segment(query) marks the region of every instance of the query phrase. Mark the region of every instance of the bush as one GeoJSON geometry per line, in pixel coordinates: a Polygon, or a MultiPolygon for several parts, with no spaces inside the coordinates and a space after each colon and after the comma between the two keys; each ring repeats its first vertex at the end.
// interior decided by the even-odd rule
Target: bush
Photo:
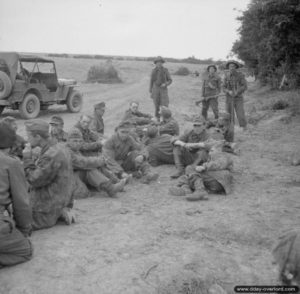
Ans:
{"type": "Polygon", "coordinates": [[[110,83],[118,83],[122,82],[119,76],[118,72],[110,62],[106,62],[108,63],[104,63],[90,67],[87,77],[87,82],[110,83]]]}
{"type": "Polygon", "coordinates": [[[178,68],[178,70],[173,74],[177,75],[186,76],[190,74],[190,70],[186,67],[182,67],[184,66],[178,68]]]}

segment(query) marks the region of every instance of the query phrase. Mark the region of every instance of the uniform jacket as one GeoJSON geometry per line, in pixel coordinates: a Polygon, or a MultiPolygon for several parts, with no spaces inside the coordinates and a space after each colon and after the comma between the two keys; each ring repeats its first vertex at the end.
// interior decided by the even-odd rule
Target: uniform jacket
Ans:
{"type": "Polygon", "coordinates": [[[202,87],[202,97],[207,97],[214,96],[219,94],[221,90],[221,79],[218,74],[214,73],[216,74],[207,74],[203,80],[202,87]]]}
{"type": "Polygon", "coordinates": [[[52,139],[55,140],[56,143],[62,142],[66,142],[68,138],[68,134],[64,131],[62,129],[62,131],[56,134],[51,132],[50,134],[52,139]]]}
{"type": "Polygon", "coordinates": [[[150,123],[151,121],[151,115],[143,113],[139,111],[138,111],[135,113],[132,112],[131,109],[128,109],[125,113],[124,118],[123,116],[123,121],[129,121],[137,124],[138,125],[145,125],[150,123]]]}
{"type": "Polygon", "coordinates": [[[99,136],[93,131],[89,129],[83,129],[79,123],[78,122],[75,126],[75,128],[79,129],[82,134],[84,142],[88,143],[97,142],[99,140],[99,136]]]}
{"type": "Polygon", "coordinates": [[[150,91],[151,91],[154,85],[158,87],[165,83],[167,86],[171,84],[172,82],[172,80],[169,72],[167,68],[161,67],[162,68],[155,67],[152,71],[150,81],[150,91]]]}
{"type": "Polygon", "coordinates": [[[223,90],[229,97],[228,91],[234,91],[235,93],[235,98],[241,98],[243,97],[243,93],[247,90],[247,82],[244,75],[240,72],[238,71],[234,71],[236,72],[230,73],[231,72],[225,74],[223,85],[223,90]]]}
{"type": "Polygon", "coordinates": [[[31,214],[30,201],[29,196],[27,191],[28,185],[25,178],[23,167],[19,160],[7,155],[0,151],[0,236],[2,230],[6,229],[10,222],[11,223],[12,218],[14,219],[16,226],[21,232],[29,232],[31,229],[32,218],[31,214]],[[12,204],[13,216],[9,217],[3,215],[10,205],[12,204]]]}
{"type": "Polygon", "coordinates": [[[179,134],[179,125],[177,121],[176,121],[172,116],[168,122],[166,122],[162,121],[159,127],[159,131],[160,135],[167,134],[174,136],[176,135],[177,137],[179,134]]]}
{"type": "Polygon", "coordinates": [[[39,156],[35,162],[30,159],[24,159],[24,165],[26,178],[30,185],[31,204],[33,212],[33,216],[36,230],[37,229],[54,226],[61,213],[62,209],[68,205],[71,199],[73,187],[72,188],[73,178],[73,171],[70,153],[66,147],[61,144],[57,144],[50,142],[45,146],[43,147],[39,156]],[[35,212],[46,215],[43,220],[35,219],[35,212]]]}
{"type": "Polygon", "coordinates": [[[209,136],[206,130],[205,129],[202,133],[198,134],[195,133],[194,130],[186,130],[183,135],[182,134],[179,138],[179,140],[184,142],[187,143],[197,143],[202,142],[207,140],[209,136]]]}

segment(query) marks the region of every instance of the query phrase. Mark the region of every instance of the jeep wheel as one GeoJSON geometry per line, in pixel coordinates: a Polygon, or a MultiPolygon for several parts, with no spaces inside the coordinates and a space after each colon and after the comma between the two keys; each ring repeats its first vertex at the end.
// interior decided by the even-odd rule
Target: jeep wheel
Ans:
{"type": "Polygon", "coordinates": [[[12,84],[10,79],[8,75],[4,72],[0,71],[0,99],[6,98],[10,93],[12,89],[12,84]]]}
{"type": "Polygon", "coordinates": [[[6,106],[2,106],[1,104],[0,109],[0,115],[1,115],[5,107],[6,106]]]}
{"type": "Polygon", "coordinates": [[[22,118],[29,119],[36,118],[38,115],[40,111],[40,102],[38,98],[35,94],[30,93],[26,95],[22,102],[19,106],[19,110],[22,117],[22,118]]]}
{"type": "Polygon", "coordinates": [[[66,102],[68,110],[73,113],[76,113],[80,111],[82,107],[82,94],[77,91],[72,91],[68,97],[66,102]]]}

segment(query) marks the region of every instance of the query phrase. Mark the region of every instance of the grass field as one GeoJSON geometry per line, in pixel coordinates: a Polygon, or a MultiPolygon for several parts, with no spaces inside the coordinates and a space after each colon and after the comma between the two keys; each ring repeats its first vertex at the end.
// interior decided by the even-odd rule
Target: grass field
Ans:
{"type": "MultiPolygon", "coordinates": [[[[116,200],[96,194],[91,198],[76,201],[75,206],[78,222],[70,227],[60,224],[50,229],[34,232],[32,238],[35,248],[34,257],[30,262],[0,271],[0,293],[15,294],[68,294],[79,293],[96,294],[200,293],[207,293],[212,285],[215,290],[208,293],[233,293],[234,285],[277,284],[277,272],[272,262],[271,249],[279,234],[300,224],[299,204],[300,180],[299,167],[289,165],[289,156],[298,150],[300,143],[300,122],[297,116],[291,117],[288,109],[274,112],[262,107],[261,100],[270,93],[260,93],[254,85],[250,85],[246,97],[246,110],[248,118],[256,114],[257,124],[249,125],[249,130],[245,134],[236,127],[236,139],[242,154],[234,157],[234,192],[227,196],[212,196],[208,201],[191,203],[180,197],[169,196],[167,189],[175,183],[168,176],[176,170],[173,166],[161,166],[154,169],[161,174],[158,182],[146,186],[136,181],[116,200]]],[[[131,100],[140,102],[141,111],[153,113],[153,106],[148,91],[149,75],[153,64],[144,62],[119,61],[114,64],[121,74],[123,84],[84,84],[89,67],[98,63],[94,60],[86,60],[55,58],[60,77],[78,79],[80,89],[84,94],[84,112],[92,112],[93,104],[100,101],[106,101],[107,111],[105,115],[106,135],[111,135],[131,100]]],[[[184,115],[200,114],[200,109],[193,103],[200,97],[201,80],[193,76],[173,76],[173,84],[169,87],[170,107],[180,124],[181,132],[191,124],[184,120],[184,115]]],[[[67,131],[75,124],[80,114],[70,114],[62,107],[53,107],[40,117],[47,120],[57,112],[63,116],[67,131]]],[[[4,116],[10,114],[18,118],[19,131],[24,134],[23,122],[17,112],[5,111],[4,116]]],[[[172,74],[181,64],[166,64],[172,74]]],[[[197,66],[185,65],[192,71],[202,69],[197,66]]],[[[224,110],[224,100],[220,98],[220,108],[224,110]]]]}

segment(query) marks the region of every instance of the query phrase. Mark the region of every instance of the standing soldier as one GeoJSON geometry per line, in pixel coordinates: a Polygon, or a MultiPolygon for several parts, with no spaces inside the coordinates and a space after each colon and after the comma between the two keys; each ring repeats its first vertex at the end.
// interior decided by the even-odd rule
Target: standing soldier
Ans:
{"type": "Polygon", "coordinates": [[[103,102],[101,102],[94,105],[94,116],[92,124],[92,130],[97,133],[99,134],[97,135],[103,136],[104,134],[104,125],[103,116],[105,112],[105,103],[103,102]]]}
{"type": "Polygon", "coordinates": [[[239,62],[233,61],[228,61],[226,64],[226,68],[229,69],[229,73],[226,74],[224,80],[223,90],[226,95],[226,108],[227,112],[231,114],[231,122],[234,123],[234,111],[236,112],[237,118],[240,126],[245,130],[247,126],[244,109],[244,101],[243,94],[247,89],[247,82],[243,74],[237,70],[240,66],[239,62]]]}
{"type": "Polygon", "coordinates": [[[214,65],[209,65],[207,68],[207,72],[203,80],[202,87],[202,98],[203,96],[202,105],[202,115],[207,121],[207,114],[209,107],[211,107],[215,117],[215,119],[218,119],[218,96],[221,90],[221,78],[218,76],[217,71],[217,67],[214,65]]]}
{"type": "Polygon", "coordinates": [[[165,63],[165,61],[162,57],[158,57],[154,60],[154,64],[157,66],[152,70],[150,82],[150,86],[149,90],[151,94],[151,97],[153,100],[155,108],[155,116],[159,122],[160,119],[160,113],[159,115],[160,106],[164,106],[168,107],[169,103],[168,90],[167,88],[172,82],[169,72],[166,68],[163,67],[163,63],[165,63]]]}
{"type": "Polygon", "coordinates": [[[67,133],[63,130],[64,124],[64,122],[61,116],[55,115],[53,116],[52,116],[49,125],[50,123],[50,134],[51,138],[55,140],[57,142],[66,142],[67,140],[67,133]]]}
{"type": "Polygon", "coordinates": [[[31,235],[31,224],[32,220],[26,181],[23,168],[20,161],[10,156],[9,153],[10,149],[13,145],[16,138],[15,131],[2,122],[0,124],[0,188],[0,268],[4,266],[8,266],[24,262],[31,259],[32,255],[32,246],[30,241],[27,237],[31,235]]]}
{"type": "Polygon", "coordinates": [[[49,124],[41,119],[34,119],[36,120],[27,121],[25,125],[29,144],[23,151],[24,167],[27,180],[30,185],[30,192],[33,220],[33,229],[40,229],[54,226],[59,218],[64,219],[67,225],[74,221],[74,216],[71,209],[73,186],[73,171],[70,153],[63,145],[56,143],[49,138],[49,124]],[[31,148],[40,147],[41,152],[35,162],[32,158],[31,148]]]}

